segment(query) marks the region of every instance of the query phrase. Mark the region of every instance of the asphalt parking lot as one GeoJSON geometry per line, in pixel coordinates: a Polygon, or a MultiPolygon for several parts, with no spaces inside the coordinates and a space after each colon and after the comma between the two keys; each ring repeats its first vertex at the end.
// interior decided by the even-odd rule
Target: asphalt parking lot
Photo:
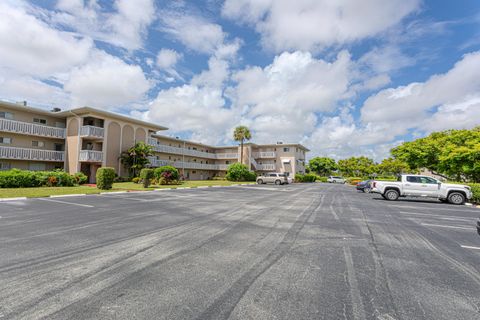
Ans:
{"type": "Polygon", "coordinates": [[[346,185],[312,184],[297,184],[286,186],[246,186],[158,191],[154,192],[37,199],[0,203],[0,319],[381,319],[480,319],[480,236],[476,235],[475,225],[480,209],[442,204],[438,202],[407,200],[389,202],[374,194],[363,194],[346,185]]]}

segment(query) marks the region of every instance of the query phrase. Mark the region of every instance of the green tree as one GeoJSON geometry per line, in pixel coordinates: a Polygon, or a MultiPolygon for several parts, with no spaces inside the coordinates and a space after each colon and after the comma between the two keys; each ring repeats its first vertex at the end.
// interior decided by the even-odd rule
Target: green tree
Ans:
{"type": "Polygon", "coordinates": [[[404,173],[410,171],[410,167],[404,162],[398,159],[390,158],[388,158],[383,160],[380,164],[378,164],[376,168],[378,172],[379,173],[383,175],[396,175],[404,173]]]}
{"type": "Polygon", "coordinates": [[[233,136],[234,140],[240,142],[241,144],[241,153],[240,162],[243,163],[243,147],[244,141],[252,139],[251,138],[251,134],[249,129],[245,126],[237,126],[234,131],[233,136]]]}
{"type": "Polygon", "coordinates": [[[256,177],[256,175],[253,171],[249,171],[248,167],[246,165],[239,163],[234,163],[228,167],[226,175],[226,179],[230,181],[255,181],[256,177]]]}
{"type": "Polygon", "coordinates": [[[145,168],[149,163],[148,157],[153,155],[153,148],[143,142],[137,142],[134,146],[123,152],[120,157],[121,162],[129,171],[130,176],[133,177],[137,176],[141,169],[145,168]]]}
{"type": "Polygon", "coordinates": [[[333,171],[337,170],[338,168],[336,161],[334,159],[326,157],[315,157],[310,160],[308,166],[309,170],[310,170],[316,173],[321,176],[327,176],[333,171]]]}
{"type": "Polygon", "coordinates": [[[338,167],[342,174],[346,176],[355,177],[362,177],[367,176],[371,174],[376,171],[375,164],[373,160],[369,158],[364,156],[358,157],[352,157],[347,159],[339,160],[338,163],[338,167]]]}

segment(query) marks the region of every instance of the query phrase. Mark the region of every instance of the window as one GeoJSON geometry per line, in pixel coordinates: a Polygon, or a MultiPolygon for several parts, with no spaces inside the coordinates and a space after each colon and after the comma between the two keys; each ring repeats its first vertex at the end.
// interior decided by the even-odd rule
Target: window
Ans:
{"type": "Polygon", "coordinates": [[[11,169],[11,164],[6,162],[0,162],[0,170],[7,170],[11,169]]]}
{"type": "Polygon", "coordinates": [[[10,119],[10,120],[14,118],[14,117],[13,113],[9,112],[0,112],[0,118],[9,119],[10,119]]]}
{"type": "Polygon", "coordinates": [[[290,150],[290,148],[286,147],[284,147],[283,150],[285,152],[289,152],[290,150]]]}
{"type": "Polygon", "coordinates": [[[407,176],[407,181],[413,183],[420,183],[419,179],[417,178],[419,177],[413,176],[407,176]]]}
{"type": "Polygon", "coordinates": [[[418,177],[420,181],[420,183],[427,184],[437,184],[438,182],[438,181],[432,178],[428,177],[418,177]]]}
{"type": "Polygon", "coordinates": [[[42,141],[32,141],[32,146],[35,147],[44,147],[44,142],[42,141]]]}
{"type": "Polygon", "coordinates": [[[45,171],[46,169],[46,164],[44,163],[30,163],[29,166],[29,170],[34,171],[45,171]]]}
{"type": "Polygon", "coordinates": [[[65,151],[63,150],[64,146],[64,145],[59,143],[55,143],[54,146],[54,150],[57,151],[65,151]]]}
{"type": "Polygon", "coordinates": [[[37,118],[33,118],[33,122],[36,123],[45,124],[47,123],[46,119],[37,118]]]}
{"type": "Polygon", "coordinates": [[[230,161],[226,161],[226,164],[230,164],[230,161]]]}
{"type": "Polygon", "coordinates": [[[55,127],[60,128],[65,128],[65,123],[61,122],[55,122],[55,127]]]}
{"type": "Polygon", "coordinates": [[[12,139],[7,137],[0,137],[0,143],[3,144],[10,144],[12,143],[12,139]]]}

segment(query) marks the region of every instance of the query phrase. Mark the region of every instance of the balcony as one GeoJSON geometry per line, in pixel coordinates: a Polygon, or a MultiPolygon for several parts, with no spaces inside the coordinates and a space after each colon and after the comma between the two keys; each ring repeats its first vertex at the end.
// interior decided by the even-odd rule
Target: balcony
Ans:
{"type": "Polygon", "coordinates": [[[216,159],[238,159],[238,153],[218,153],[214,155],[216,155],[216,159]]]}
{"type": "Polygon", "coordinates": [[[276,153],[274,152],[257,152],[252,154],[253,157],[258,159],[259,158],[276,158],[276,153]]]}
{"type": "Polygon", "coordinates": [[[47,137],[65,139],[65,129],[32,123],[23,122],[19,121],[0,118],[0,131],[9,132],[20,134],[39,136],[47,137]]]}
{"type": "Polygon", "coordinates": [[[81,150],[79,156],[79,161],[84,162],[103,162],[103,152],[101,151],[85,150],[81,150]]]}
{"type": "Polygon", "coordinates": [[[218,165],[212,164],[205,164],[194,162],[187,162],[177,161],[173,163],[173,166],[177,168],[193,169],[210,170],[219,170],[218,167],[218,165]]]}
{"type": "Polygon", "coordinates": [[[87,125],[86,126],[82,126],[80,130],[80,136],[83,137],[88,138],[92,138],[103,139],[104,137],[104,128],[87,125]]]}
{"type": "Polygon", "coordinates": [[[60,151],[47,150],[26,148],[10,147],[0,146],[0,158],[5,159],[25,160],[40,161],[46,161],[63,162],[65,157],[64,152],[60,151]]]}
{"type": "Polygon", "coordinates": [[[215,159],[215,154],[213,153],[203,152],[196,150],[189,149],[169,146],[158,144],[151,143],[150,139],[149,138],[149,142],[155,152],[181,155],[197,157],[204,158],[215,159]]]}
{"type": "Polygon", "coordinates": [[[217,164],[218,170],[226,171],[230,165],[231,164],[219,164],[218,166],[217,164]]]}
{"type": "Polygon", "coordinates": [[[155,158],[157,157],[148,157],[150,164],[149,162],[149,167],[159,167],[169,165],[173,164],[172,163],[172,161],[164,160],[160,160],[155,158]]]}
{"type": "Polygon", "coordinates": [[[276,169],[276,168],[275,164],[258,164],[258,167],[257,165],[256,170],[261,171],[275,171],[276,169]]]}

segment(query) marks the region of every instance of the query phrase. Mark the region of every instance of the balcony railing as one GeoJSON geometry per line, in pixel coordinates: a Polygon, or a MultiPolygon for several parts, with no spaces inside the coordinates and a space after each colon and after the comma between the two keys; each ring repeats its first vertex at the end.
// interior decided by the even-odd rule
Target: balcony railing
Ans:
{"type": "Polygon", "coordinates": [[[218,165],[212,164],[205,164],[194,162],[187,162],[177,161],[172,164],[177,168],[195,169],[212,170],[219,170],[218,167],[218,165]]]}
{"type": "Polygon", "coordinates": [[[104,136],[104,128],[87,125],[88,126],[82,126],[80,132],[80,136],[84,137],[103,138],[104,136]]]}
{"type": "Polygon", "coordinates": [[[101,151],[85,150],[81,150],[79,156],[79,161],[88,162],[102,162],[103,160],[103,152],[101,151]]]}
{"type": "Polygon", "coordinates": [[[276,158],[276,153],[274,152],[257,152],[252,154],[254,158],[276,158]]]}
{"type": "Polygon", "coordinates": [[[12,147],[0,146],[0,158],[5,159],[27,160],[38,161],[53,161],[60,162],[64,161],[64,151],[58,151],[38,149],[24,148],[12,147]]]}
{"type": "Polygon", "coordinates": [[[238,159],[238,153],[218,153],[216,154],[215,154],[217,159],[238,159]]]}
{"type": "Polygon", "coordinates": [[[149,162],[149,167],[159,167],[168,165],[172,165],[172,161],[164,160],[160,160],[155,158],[157,157],[148,157],[150,164],[149,162]]]}
{"type": "Polygon", "coordinates": [[[275,164],[258,164],[258,165],[256,169],[256,170],[263,171],[275,171],[276,169],[276,168],[275,164]]]}
{"type": "Polygon", "coordinates": [[[218,166],[217,164],[218,170],[226,171],[230,165],[228,164],[219,164],[218,166]]]}
{"type": "Polygon", "coordinates": [[[20,134],[40,136],[65,139],[65,129],[32,123],[23,122],[14,120],[0,118],[0,131],[11,132],[20,134]]]}
{"type": "Polygon", "coordinates": [[[154,151],[162,153],[165,153],[181,155],[199,157],[204,158],[215,159],[216,157],[214,153],[203,152],[196,150],[189,149],[176,147],[168,146],[160,144],[151,144],[153,147],[154,151]]]}

